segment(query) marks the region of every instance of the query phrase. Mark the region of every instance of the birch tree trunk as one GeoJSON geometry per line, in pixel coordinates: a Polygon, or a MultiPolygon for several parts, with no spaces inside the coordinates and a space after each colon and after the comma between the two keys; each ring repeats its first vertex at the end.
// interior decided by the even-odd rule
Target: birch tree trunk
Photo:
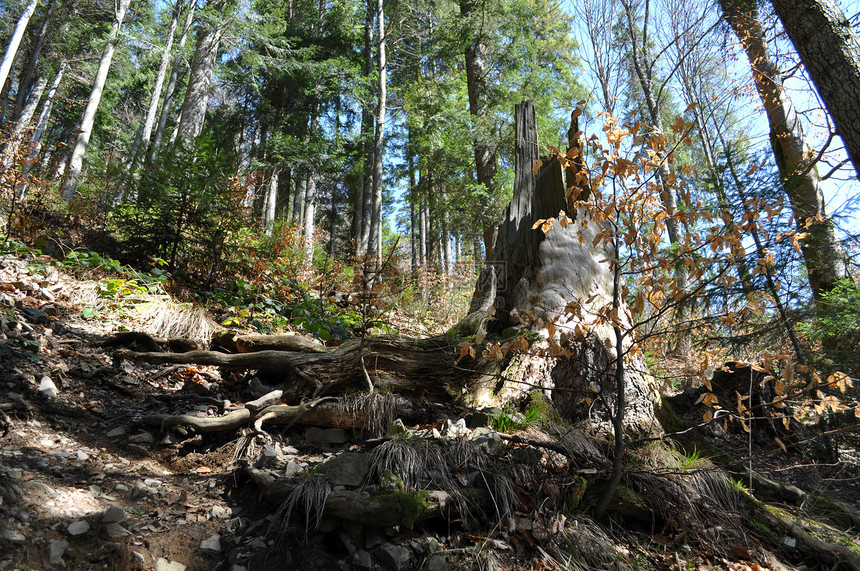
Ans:
{"type": "Polygon", "coordinates": [[[820,304],[822,294],[832,289],[837,281],[848,276],[846,253],[837,235],[835,226],[827,212],[817,170],[814,164],[814,153],[810,152],[802,126],[792,102],[783,90],[781,73],[771,59],[754,0],[719,0],[725,16],[737,36],[750,61],[754,81],[770,124],[770,138],[783,186],[791,204],[798,229],[809,234],[802,249],[813,295],[819,310],[826,310],[820,304]]]}
{"type": "Polygon", "coordinates": [[[155,82],[143,126],[140,139],[133,153],[129,171],[133,172],[139,157],[146,156],[149,149],[152,132],[155,124],[158,107],[171,54],[175,32],[177,28],[181,5],[181,0],[176,0],[174,6],[165,45],[161,56],[155,82]]]}
{"type": "Polygon", "coordinates": [[[12,131],[12,135],[3,152],[2,160],[0,160],[0,166],[4,170],[12,164],[13,158],[18,149],[21,139],[29,126],[39,102],[47,86],[47,77],[42,77],[32,91],[26,105],[22,111],[12,131]]]}
{"type": "Polygon", "coordinates": [[[222,19],[227,5],[227,0],[216,0],[208,6],[212,10],[199,25],[195,52],[190,65],[189,79],[176,133],[178,147],[187,147],[202,133],[209,98],[214,69],[224,29],[222,21],[213,21],[217,17],[222,19]]]}
{"type": "Polygon", "coordinates": [[[184,46],[194,18],[196,3],[191,1],[181,35],[177,44],[178,49],[173,61],[170,78],[169,78],[162,105],[162,109],[154,136],[151,150],[150,159],[153,160],[157,154],[161,146],[165,127],[169,117],[175,95],[179,74],[183,67],[183,60],[182,49],[184,46]]]}
{"type": "Polygon", "coordinates": [[[860,176],[860,111],[857,104],[860,99],[860,44],[850,22],[834,0],[772,0],[772,4],[792,42],[800,55],[806,69],[814,83],[834,122],[837,132],[842,138],[856,172],[860,176]]]}
{"type": "Polygon", "coordinates": [[[20,16],[13,32],[0,67],[0,90],[3,89],[16,56],[22,39],[30,19],[32,17],[39,0],[31,0],[20,16]]]}
{"type": "Polygon", "coordinates": [[[316,174],[310,173],[307,178],[303,226],[303,241],[305,260],[305,266],[306,270],[312,269],[313,265],[314,241],[316,198],[316,174]]]}
{"type": "Polygon", "coordinates": [[[72,199],[77,188],[82,169],[84,157],[88,146],[95,118],[109,70],[123,20],[131,0],[120,0],[116,10],[114,23],[108,36],[107,42],[100,61],[80,127],[76,143],[63,178],[61,193],[67,202],[72,199]]]}
{"type": "Polygon", "coordinates": [[[372,202],[368,248],[368,256],[375,270],[381,262],[382,210],[383,159],[384,145],[384,135],[387,95],[386,44],[383,0],[377,0],[377,20],[378,42],[377,50],[378,80],[377,88],[378,92],[374,146],[372,202]]]}
{"type": "Polygon", "coordinates": [[[276,210],[278,202],[279,176],[281,170],[277,167],[273,169],[265,188],[262,212],[262,224],[267,236],[271,236],[274,229],[274,223],[276,215],[276,210]]]}
{"type": "Polygon", "coordinates": [[[50,0],[45,13],[44,17],[28,62],[21,76],[18,86],[15,106],[16,110],[16,114],[24,107],[27,94],[40,53],[45,41],[47,29],[55,2],[55,0],[50,0]]]}

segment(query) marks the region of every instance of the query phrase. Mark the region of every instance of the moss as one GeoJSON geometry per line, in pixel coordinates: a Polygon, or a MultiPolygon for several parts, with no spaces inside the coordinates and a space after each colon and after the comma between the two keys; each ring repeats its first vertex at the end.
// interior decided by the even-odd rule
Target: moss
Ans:
{"type": "Polygon", "coordinates": [[[659,420],[666,432],[679,432],[690,427],[674,410],[671,406],[665,399],[661,399],[660,406],[658,414],[659,420]]]}
{"type": "Polygon", "coordinates": [[[567,509],[572,512],[576,512],[580,506],[587,489],[588,483],[586,479],[580,476],[576,476],[567,489],[567,509]]]}
{"type": "Polygon", "coordinates": [[[769,527],[767,523],[763,520],[755,517],[748,518],[749,525],[760,532],[768,538],[772,540],[778,540],[779,536],[774,530],[769,527]]]}
{"type": "Polygon", "coordinates": [[[396,525],[403,525],[412,530],[415,521],[435,505],[428,492],[424,491],[407,492],[395,491],[376,496],[380,506],[387,518],[396,519],[397,521],[396,525]]]}

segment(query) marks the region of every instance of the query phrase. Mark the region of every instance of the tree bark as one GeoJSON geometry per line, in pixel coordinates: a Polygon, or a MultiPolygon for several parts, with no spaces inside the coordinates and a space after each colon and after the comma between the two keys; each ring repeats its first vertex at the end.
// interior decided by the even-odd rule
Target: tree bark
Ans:
{"type": "Polygon", "coordinates": [[[192,2],[189,7],[188,11],[181,35],[177,44],[178,49],[173,61],[171,72],[165,93],[160,116],[153,140],[150,157],[153,161],[161,146],[164,130],[169,117],[174,97],[179,74],[183,64],[183,58],[182,49],[184,46],[194,18],[196,2],[192,2]]]}
{"type": "Polygon", "coordinates": [[[223,31],[223,21],[214,22],[214,17],[223,18],[227,4],[227,0],[216,0],[209,5],[211,12],[205,20],[201,22],[198,29],[197,42],[194,55],[190,65],[188,84],[181,111],[180,120],[176,130],[177,136],[177,142],[180,147],[187,147],[201,134],[203,127],[210,94],[210,88],[223,31]]]}
{"type": "Polygon", "coordinates": [[[78,137],[61,185],[61,192],[66,201],[70,201],[73,197],[78,185],[83,165],[84,158],[89,142],[95,118],[109,70],[123,20],[131,0],[120,0],[115,15],[115,19],[99,64],[92,88],[79,130],[78,137]]]}
{"type": "MultiPolygon", "coordinates": [[[[33,146],[27,161],[24,166],[24,175],[27,176],[42,147],[42,139],[46,130],[52,112],[54,99],[65,72],[67,65],[67,61],[63,60],[60,65],[45,99],[34,130],[32,137],[33,146]]],[[[28,184],[26,181],[17,190],[19,200],[23,199],[26,195],[28,184]]]]}
{"type": "Polygon", "coordinates": [[[181,6],[181,0],[175,0],[174,6],[166,40],[161,57],[160,62],[144,122],[140,139],[133,153],[129,171],[133,172],[140,156],[147,156],[149,149],[152,132],[155,125],[156,117],[163,87],[171,54],[175,32],[178,24],[181,6]]]}
{"type": "Polygon", "coordinates": [[[36,38],[35,43],[26,66],[21,76],[18,86],[15,107],[16,111],[13,117],[17,120],[18,113],[23,109],[35,68],[47,34],[47,28],[55,4],[55,0],[50,0],[45,12],[42,24],[36,38]]]}
{"type": "MultiPolygon", "coordinates": [[[[370,223],[372,207],[372,182],[373,148],[371,137],[373,130],[373,118],[369,101],[365,101],[362,106],[361,127],[362,157],[364,168],[359,183],[356,203],[355,224],[355,255],[357,263],[363,260],[367,254],[370,231],[370,223]]],[[[375,10],[374,0],[367,0],[364,29],[363,66],[362,74],[368,82],[373,69],[373,21],[375,10]]]]}
{"type": "Polygon", "coordinates": [[[29,126],[39,102],[47,86],[47,77],[42,77],[33,89],[27,101],[27,105],[22,109],[13,129],[11,137],[4,150],[2,159],[0,163],[4,171],[11,164],[14,156],[17,151],[22,137],[29,126]]]}
{"type": "MultiPolygon", "coordinates": [[[[470,114],[476,118],[476,136],[473,142],[476,166],[476,176],[478,183],[484,185],[487,190],[489,196],[495,196],[497,191],[494,181],[497,169],[497,159],[495,149],[484,139],[479,124],[486,116],[488,112],[489,102],[487,91],[487,59],[486,50],[480,37],[476,35],[471,41],[465,52],[465,57],[470,114]]],[[[483,227],[483,235],[486,259],[491,259],[496,243],[495,224],[489,223],[483,227]]],[[[460,12],[463,17],[471,17],[478,6],[476,0],[460,0],[460,12]]]]}
{"type": "Polygon", "coordinates": [[[860,98],[860,45],[850,23],[836,2],[829,0],[772,0],[773,6],[833,119],[837,132],[842,138],[856,172],[860,175],[860,111],[857,107],[857,102],[860,98]]]}
{"type": "Polygon", "coordinates": [[[755,3],[751,0],[719,0],[727,20],[740,41],[751,64],[754,81],[768,118],[771,131],[770,138],[783,186],[791,204],[798,229],[809,234],[802,249],[811,289],[819,311],[826,311],[820,302],[822,294],[832,289],[837,281],[848,276],[846,253],[837,235],[835,225],[827,212],[818,174],[800,120],[790,99],[783,90],[781,73],[771,59],[755,3]]]}
{"type": "Polygon", "coordinates": [[[381,244],[382,232],[383,164],[385,120],[387,101],[387,80],[385,23],[383,0],[377,0],[377,31],[378,35],[377,56],[378,75],[377,90],[377,103],[375,132],[373,150],[373,167],[372,206],[370,214],[368,250],[367,254],[374,272],[381,264],[382,255],[381,244]]]}
{"type": "Polygon", "coordinates": [[[262,213],[262,225],[267,236],[271,236],[274,230],[274,224],[278,200],[279,180],[280,168],[274,167],[265,186],[262,213]]]}
{"type": "Polygon", "coordinates": [[[0,65],[0,91],[4,88],[10,71],[17,54],[22,39],[30,19],[32,17],[39,0],[31,0],[20,16],[13,31],[3,59],[0,65]]]}

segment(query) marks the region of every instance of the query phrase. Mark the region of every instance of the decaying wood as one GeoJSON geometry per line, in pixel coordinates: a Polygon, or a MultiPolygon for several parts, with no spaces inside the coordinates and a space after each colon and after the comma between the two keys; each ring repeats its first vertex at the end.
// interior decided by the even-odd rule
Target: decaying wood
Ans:
{"type": "MultiPolygon", "coordinates": [[[[442,491],[422,491],[421,495],[423,500],[420,505],[410,504],[410,508],[418,508],[418,511],[413,511],[395,501],[386,501],[385,494],[376,497],[358,492],[346,490],[334,490],[326,498],[323,516],[383,527],[402,526],[410,527],[414,522],[444,515],[449,507],[455,505],[450,499],[448,494],[442,491]]],[[[296,486],[294,482],[276,478],[267,472],[253,468],[248,468],[244,471],[259,488],[264,498],[279,505],[287,499],[296,486]]]]}

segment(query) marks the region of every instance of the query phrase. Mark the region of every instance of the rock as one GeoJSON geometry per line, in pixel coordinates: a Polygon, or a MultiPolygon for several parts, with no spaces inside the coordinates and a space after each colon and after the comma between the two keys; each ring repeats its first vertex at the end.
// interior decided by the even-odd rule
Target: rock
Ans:
{"type": "Polygon", "coordinates": [[[155,567],[155,571],[184,571],[187,567],[179,562],[169,561],[163,558],[159,558],[156,562],[155,567]]]}
{"type": "Polygon", "coordinates": [[[43,311],[39,309],[25,307],[21,309],[21,312],[26,319],[32,323],[37,324],[47,324],[49,321],[49,316],[43,311]]]}
{"type": "Polygon", "coordinates": [[[285,477],[291,477],[298,474],[303,472],[304,468],[297,462],[289,461],[286,466],[284,470],[285,474],[285,477]]]}
{"type": "Polygon", "coordinates": [[[41,307],[45,314],[51,317],[59,317],[59,310],[54,304],[48,304],[41,307]]]}
{"type": "Polygon", "coordinates": [[[447,556],[443,553],[435,553],[429,557],[421,568],[421,571],[447,571],[447,556]]]}
{"type": "Polygon", "coordinates": [[[367,551],[363,550],[358,550],[350,557],[350,562],[355,568],[364,569],[371,569],[373,565],[372,557],[367,551]]]}
{"type": "Polygon", "coordinates": [[[264,385],[257,377],[253,377],[249,382],[248,387],[251,393],[255,398],[259,398],[263,397],[268,394],[272,391],[271,387],[264,385]]]}
{"type": "Polygon", "coordinates": [[[130,536],[132,533],[123,527],[118,523],[107,523],[102,529],[104,536],[110,539],[115,540],[121,539],[130,536]]]}
{"type": "Polygon", "coordinates": [[[132,555],[134,559],[140,563],[145,565],[146,561],[146,557],[145,554],[137,551],[132,551],[132,555]]]}
{"type": "Polygon", "coordinates": [[[38,390],[38,391],[47,398],[52,399],[56,398],[58,395],[58,389],[54,382],[47,376],[42,376],[38,390]]]}
{"type": "Polygon", "coordinates": [[[486,452],[491,456],[500,456],[505,453],[506,448],[504,442],[497,431],[484,427],[478,427],[473,430],[468,438],[473,441],[481,447],[486,452]]]}
{"type": "Polygon", "coordinates": [[[374,551],[374,555],[387,567],[396,571],[399,571],[408,567],[411,561],[412,556],[410,551],[405,547],[388,543],[384,543],[374,551]]]}
{"type": "Polygon", "coordinates": [[[0,533],[0,539],[2,539],[14,543],[18,543],[22,542],[26,539],[24,535],[14,530],[8,529],[3,529],[0,533]]]}
{"type": "Polygon", "coordinates": [[[279,402],[283,394],[283,390],[275,390],[269,392],[262,396],[254,400],[245,403],[246,408],[252,411],[256,411],[279,402]]]}
{"type": "Polygon", "coordinates": [[[264,446],[256,463],[257,468],[277,468],[285,459],[284,457],[278,448],[268,444],[264,446]]]}
{"type": "Polygon", "coordinates": [[[102,523],[105,524],[115,523],[119,523],[123,522],[127,520],[127,514],[121,507],[112,505],[105,510],[102,517],[102,523]]]}
{"type": "Polygon", "coordinates": [[[221,553],[220,535],[215,534],[204,540],[200,545],[200,549],[212,553],[221,553]]]}
{"type": "Polygon", "coordinates": [[[371,463],[372,455],[368,453],[345,453],[334,457],[323,463],[320,467],[321,472],[327,475],[328,482],[334,486],[340,485],[353,487],[357,487],[361,485],[370,469],[371,463]]]}
{"type": "Polygon", "coordinates": [[[69,546],[68,542],[64,540],[50,540],[48,543],[48,551],[49,561],[51,565],[62,565],[63,563],[62,558],[69,546]]]}
{"type": "Polygon", "coordinates": [[[125,435],[126,431],[127,430],[123,427],[118,427],[114,429],[113,429],[106,434],[107,437],[112,438],[116,438],[125,435]]]}
{"type": "Polygon", "coordinates": [[[457,423],[452,423],[450,419],[447,419],[444,423],[441,430],[443,435],[449,438],[457,438],[468,434],[469,430],[466,425],[465,419],[458,419],[457,423]]]}
{"type": "Polygon", "coordinates": [[[298,455],[299,453],[298,449],[292,446],[288,445],[282,447],[282,453],[286,455],[298,455]]]}
{"type": "Polygon", "coordinates": [[[84,462],[90,459],[89,455],[85,452],[80,450],[76,452],[76,456],[79,461],[84,462]]]}
{"type": "Polygon", "coordinates": [[[156,441],[153,435],[148,432],[142,432],[132,436],[128,438],[127,442],[134,444],[152,444],[156,441]]]}
{"type": "Polygon", "coordinates": [[[89,532],[90,526],[86,521],[80,520],[70,523],[67,528],[67,532],[72,536],[79,536],[89,532]]]}
{"type": "Polygon", "coordinates": [[[231,514],[229,509],[219,505],[213,505],[209,511],[209,515],[211,519],[228,519],[231,514]]]}
{"type": "Polygon", "coordinates": [[[40,288],[38,291],[38,295],[44,300],[49,301],[55,301],[55,296],[48,290],[44,288],[40,288]]]}
{"type": "Polygon", "coordinates": [[[343,444],[347,442],[348,440],[343,429],[335,428],[322,429],[317,427],[310,427],[305,433],[305,438],[310,442],[324,446],[330,445],[343,444]]]}

